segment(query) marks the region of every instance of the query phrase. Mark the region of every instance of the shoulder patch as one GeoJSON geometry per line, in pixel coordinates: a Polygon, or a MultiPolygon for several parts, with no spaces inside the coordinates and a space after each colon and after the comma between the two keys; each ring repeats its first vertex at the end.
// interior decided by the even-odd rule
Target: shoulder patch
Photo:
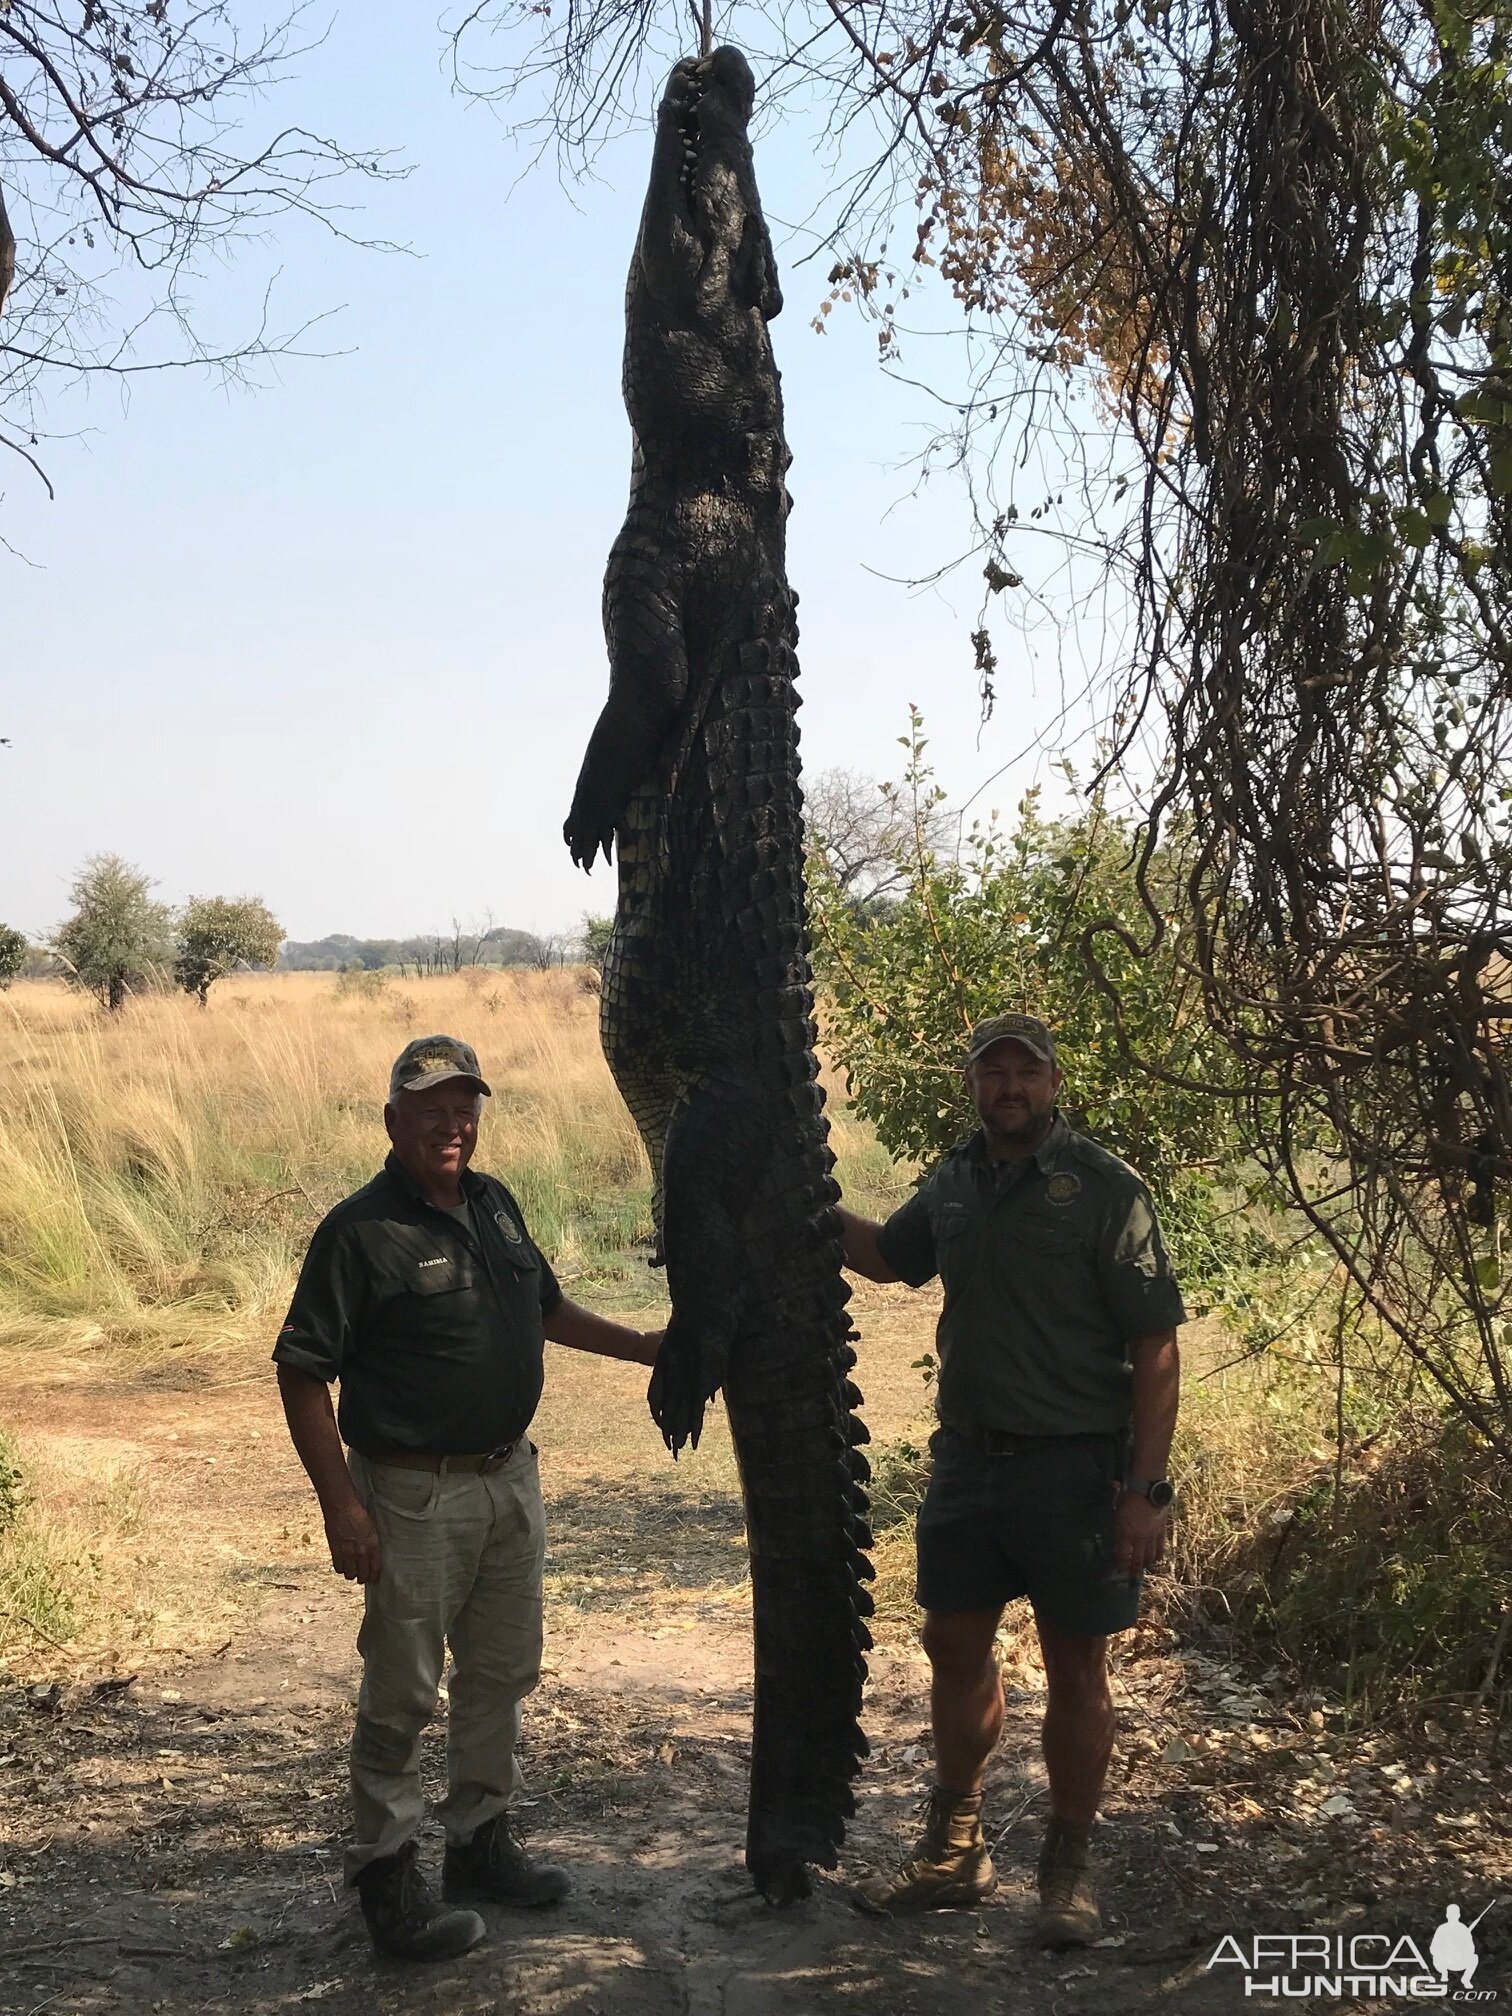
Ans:
{"type": "Polygon", "coordinates": [[[512,1243],[523,1243],[524,1237],[523,1227],[508,1209],[499,1209],[494,1214],[496,1223],[505,1238],[512,1243]]]}
{"type": "Polygon", "coordinates": [[[1052,1203],[1064,1205],[1070,1203],[1080,1194],[1082,1187],[1080,1179],[1073,1172],[1061,1171],[1049,1177],[1046,1186],[1046,1196],[1052,1203]]]}

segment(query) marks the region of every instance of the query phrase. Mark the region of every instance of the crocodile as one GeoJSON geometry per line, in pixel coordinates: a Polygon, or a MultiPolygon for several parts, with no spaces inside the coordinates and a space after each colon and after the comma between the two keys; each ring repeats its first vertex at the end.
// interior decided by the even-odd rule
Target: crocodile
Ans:
{"type": "Polygon", "coordinates": [[[747,133],[755,95],[751,69],[735,48],[676,64],[660,104],[651,175],[627,284],[623,388],[634,439],[629,512],[609,556],[603,599],[611,685],[584,759],[563,837],[582,868],[618,853],[618,904],[601,985],[601,1033],[610,1067],[646,1145],[653,1172],[657,1259],[666,1262],[672,1313],[650,1380],[650,1410],[673,1454],[698,1441],[706,1407],[722,1389],[741,1476],[753,1583],[755,1691],[746,1863],[757,1889],[775,1905],[809,1894],[811,1865],[834,1868],[866,1743],[859,1722],[868,1648],[867,1470],[828,1136],[819,1079],[803,884],[803,825],[797,749],[796,600],[785,577],[788,447],[768,325],[783,304],[747,133]]]}

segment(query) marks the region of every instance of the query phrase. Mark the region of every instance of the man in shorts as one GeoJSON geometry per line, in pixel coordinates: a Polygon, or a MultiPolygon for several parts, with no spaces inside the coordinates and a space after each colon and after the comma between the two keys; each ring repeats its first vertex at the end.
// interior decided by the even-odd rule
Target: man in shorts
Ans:
{"type": "Polygon", "coordinates": [[[1069,1126],[1056,1107],[1063,1079],[1050,1029],[1030,1015],[1002,1014],[977,1025],[969,1039],[964,1076],[981,1124],[883,1225],[841,1211],[846,1266],[872,1280],[921,1286],[940,1274],[945,1293],[938,1334],[939,1377],[932,1475],[918,1519],[918,1595],[930,1668],[936,1775],[923,1839],[898,1871],[863,1884],[859,1901],[887,1914],[975,1902],[996,1884],[982,1829],[983,1776],[1005,1715],[992,1645],[1006,1603],[1027,1596],[1033,1608],[1048,1684],[1043,1740],[1051,1806],[1039,1860],[1038,1941],[1053,1946],[1088,1944],[1101,1932],[1088,1848],[1115,1736],[1106,1660],[1107,1637],[1136,1623],[1142,1572],[1162,1558],[1173,1491],[1165,1472],[1178,1405],[1177,1327],[1185,1317],[1146,1186],[1129,1166],[1069,1126]]]}

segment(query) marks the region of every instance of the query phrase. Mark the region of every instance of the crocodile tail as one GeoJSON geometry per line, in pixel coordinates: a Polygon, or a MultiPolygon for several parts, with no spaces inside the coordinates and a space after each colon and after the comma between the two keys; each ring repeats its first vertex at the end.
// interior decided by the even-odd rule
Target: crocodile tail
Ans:
{"type": "MultiPolygon", "coordinates": [[[[854,1803],[852,1786],[867,1748],[860,1721],[872,1605],[864,1584],[870,1577],[864,1425],[855,1411],[861,1396],[846,1374],[853,1361],[840,1264],[838,1219],[827,1206],[809,1223],[810,1252],[777,1279],[757,1317],[764,1337],[760,1352],[736,1351],[725,1392],[745,1494],[751,1560],[755,1640],[755,1706],[746,1861],[758,1888],[773,1903],[786,1903],[809,1892],[806,1864],[833,1868],[854,1803]]],[[[828,1175],[822,1181],[832,1204],[836,1189],[828,1175]]]]}

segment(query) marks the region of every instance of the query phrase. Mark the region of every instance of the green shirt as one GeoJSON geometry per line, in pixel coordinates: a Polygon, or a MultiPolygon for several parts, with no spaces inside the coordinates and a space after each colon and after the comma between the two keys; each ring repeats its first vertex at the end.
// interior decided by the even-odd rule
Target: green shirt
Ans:
{"type": "Polygon", "coordinates": [[[1178,1326],[1186,1318],[1146,1186],[1126,1164],[1071,1128],[1057,1112],[1049,1134],[1032,1155],[1000,1164],[992,1161],[980,1132],[950,1154],[882,1228],[878,1242],[884,1258],[910,1286],[941,1276],[946,1296],[938,1330],[938,1412],[943,1424],[968,1433],[984,1429],[1048,1435],[1123,1431],[1131,1419],[1130,1339],[1178,1326]]]}
{"type": "Polygon", "coordinates": [[[502,1182],[468,1170],[461,1179],[467,1210],[451,1212],[431,1205],[391,1153],[380,1175],[329,1213],[313,1236],[273,1359],[340,1385],[338,1424],[346,1444],[370,1456],[395,1448],[443,1454],[484,1453],[523,1436],[538,1403],[543,1383],[543,1319],[562,1301],[562,1292],[548,1263],[528,1235],[518,1206],[502,1182]]]}

